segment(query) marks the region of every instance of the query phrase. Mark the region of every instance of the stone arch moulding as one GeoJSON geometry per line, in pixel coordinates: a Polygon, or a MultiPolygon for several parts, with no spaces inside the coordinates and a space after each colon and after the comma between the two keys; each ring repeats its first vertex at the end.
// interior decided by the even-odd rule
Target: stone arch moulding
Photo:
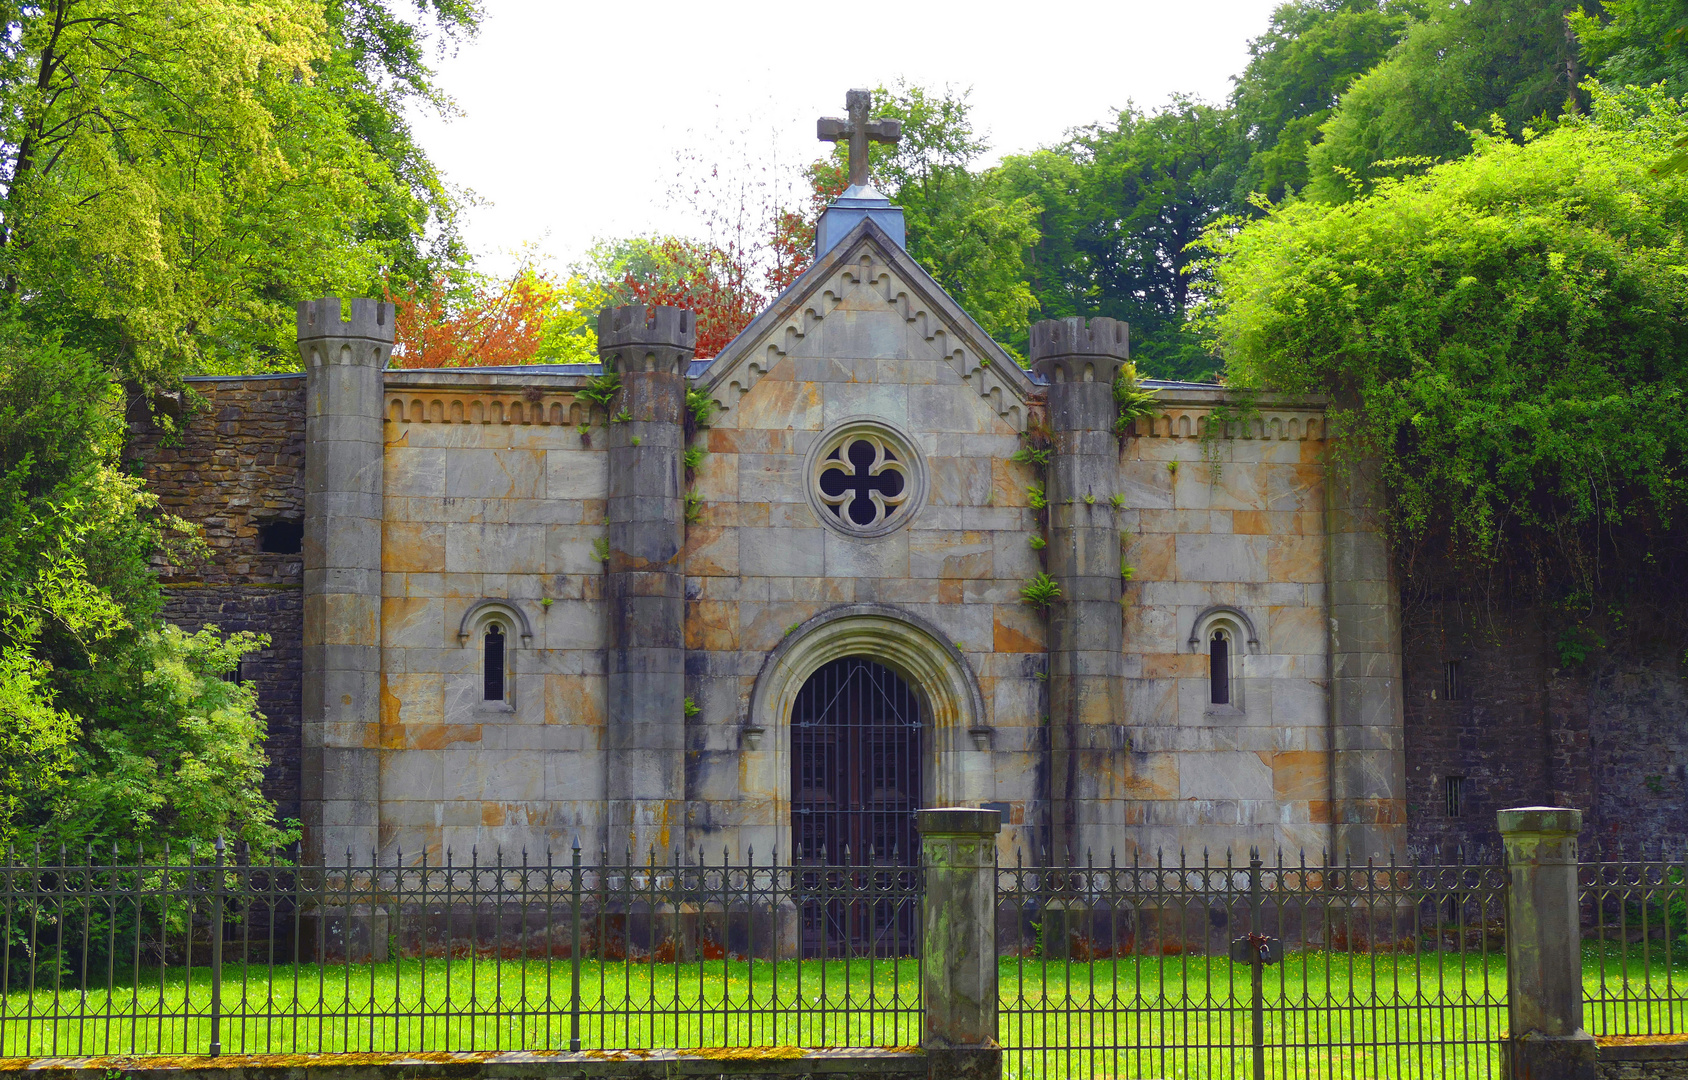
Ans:
{"type": "Polygon", "coordinates": [[[1248,615],[1239,609],[1228,605],[1213,605],[1200,612],[1192,622],[1190,635],[1187,642],[1192,652],[1200,652],[1208,635],[1215,625],[1230,624],[1235,632],[1240,632],[1248,647],[1249,653],[1259,653],[1261,646],[1254,625],[1248,615]]]}
{"type": "Polygon", "coordinates": [[[509,601],[493,599],[483,599],[471,605],[463,615],[458,632],[460,643],[468,643],[481,623],[494,615],[502,615],[519,633],[524,645],[530,644],[533,634],[530,622],[522,610],[509,601]]]}
{"type": "Polygon", "coordinates": [[[994,770],[977,752],[989,742],[983,695],[974,672],[945,634],[917,615],[883,604],[850,604],[829,609],[802,623],[766,657],[753,687],[744,729],[745,749],[765,751],[764,791],[774,793],[780,816],[788,816],[790,800],[790,713],[800,690],[812,673],[831,661],[854,655],[882,663],[896,671],[918,694],[926,712],[927,744],[925,750],[924,799],[929,806],[976,806],[994,798],[994,770]]]}

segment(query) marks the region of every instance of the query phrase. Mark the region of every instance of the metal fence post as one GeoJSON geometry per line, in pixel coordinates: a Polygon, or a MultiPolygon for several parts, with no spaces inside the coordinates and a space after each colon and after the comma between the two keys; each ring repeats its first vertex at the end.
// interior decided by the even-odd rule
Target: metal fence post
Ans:
{"type": "Polygon", "coordinates": [[[1251,1012],[1252,1074],[1253,1080],[1265,1080],[1265,1041],[1263,980],[1264,960],[1257,943],[1263,939],[1261,860],[1257,849],[1250,852],[1249,875],[1249,933],[1251,945],[1256,945],[1251,950],[1251,1012]]]}
{"type": "Polygon", "coordinates": [[[998,1005],[998,962],[996,944],[996,838],[1002,823],[998,810],[947,808],[917,810],[917,826],[921,836],[924,885],[921,949],[923,1024],[922,1045],[927,1057],[928,1077],[950,1080],[999,1080],[1002,1071],[1001,1050],[996,1040],[998,1005]]]}
{"type": "Polygon", "coordinates": [[[210,933],[211,967],[210,1038],[208,1055],[216,1058],[221,1052],[220,1024],[221,1018],[222,935],[224,903],[224,875],[225,843],[220,835],[215,841],[214,884],[210,933]]]}
{"type": "Polygon", "coordinates": [[[581,1050],[580,1017],[581,934],[580,930],[582,873],[581,866],[581,849],[577,835],[573,843],[572,855],[571,902],[571,979],[570,1051],[581,1050]]]}
{"type": "Polygon", "coordinates": [[[1498,811],[1498,825],[1505,848],[1508,872],[1506,946],[1510,1038],[1503,1045],[1503,1074],[1518,1080],[1595,1080],[1597,1048],[1583,1026],[1577,838],[1583,822],[1579,809],[1526,807],[1498,811]]]}

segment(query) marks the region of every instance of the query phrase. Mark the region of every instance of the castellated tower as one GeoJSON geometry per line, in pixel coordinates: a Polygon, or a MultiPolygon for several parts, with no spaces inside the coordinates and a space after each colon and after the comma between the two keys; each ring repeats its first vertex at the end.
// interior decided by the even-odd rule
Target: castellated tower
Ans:
{"type": "Polygon", "coordinates": [[[696,344],[695,315],[680,308],[634,305],[604,310],[597,328],[603,369],[620,377],[621,390],[613,407],[621,420],[610,425],[608,437],[609,478],[607,508],[609,530],[606,743],[607,846],[611,859],[668,859],[672,847],[685,841],[685,704],[684,581],[680,559],[684,542],[683,465],[687,372],[696,344]]]}
{"type": "Polygon", "coordinates": [[[1048,468],[1048,570],[1062,593],[1050,610],[1049,645],[1051,843],[1053,859],[1083,860],[1087,847],[1107,849],[1121,822],[1109,820],[1106,808],[1117,805],[1107,787],[1117,735],[1124,723],[1120,543],[1110,501],[1118,484],[1119,453],[1113,385],[1129,354],[1127,324],[1107,318],[1038,321],[1031,327],[1029,356],[1034,370],[1048,381],[1047,408],[1055,445],[1048,468]]]}
{"type": "Polygon", "coordinates": [[[366,299],[352,300],[349,319],[343,319],[341,299],[330,297],[298,304],[298,345],[306,374],[306,440],[304,526],[304,624],[301,803],[306,825],[307,858],[367,859],[377,847],[380,797],[378,741],[381,670],[381,568],[383,502],[383,375],[394,344],[394,306],[366,299]]]}

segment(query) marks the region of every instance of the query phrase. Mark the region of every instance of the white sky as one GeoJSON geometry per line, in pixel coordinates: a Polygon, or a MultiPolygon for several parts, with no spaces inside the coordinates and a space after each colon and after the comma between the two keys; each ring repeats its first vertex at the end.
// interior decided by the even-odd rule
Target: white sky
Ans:
{"type": "Polygon", "coordinates": [[[1181,2],[1052,0],[1015,6],[906,0],[902,3],[795,4],[756,0],[649,0],[639,5],[568,0],[488,0],[480,37],[437,65],[440,86],[455,99],[463,114],[448,121],[418,116],[416,134],[450,179],[484,201],[470,210],[464,231],[487,270],[508,269],[516,249],[529,242],[564,266],[598,238],[662,232],[702,232],[694,212],[672,194],[681,156],[690,153],[742,171],[752,161],[785,176],[823,151],[814,138],[815,117],[843,114],[845,90],[903,79],[931,87],[972,87],[973,116],[999,156],[1054,142],[1067,128],[1104,119],[1129,100],[1147,108],[1183,91],[1220,102],[1247,60],[1246,41],[1264,30],[1276,0],[1185,0],[1181,2]]]}

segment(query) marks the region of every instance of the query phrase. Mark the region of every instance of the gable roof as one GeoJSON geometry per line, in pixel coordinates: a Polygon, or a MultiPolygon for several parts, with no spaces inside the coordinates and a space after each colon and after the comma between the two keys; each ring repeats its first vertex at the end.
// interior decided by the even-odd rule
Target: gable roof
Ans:
{"type": "Polygon", "coordinates": [[[997,413],[1018,428],[1025,426],[1027,398],[1037,392],[1038,384],[942,288],[923,267],[871,220],[863,220],[760,314],[693,379],[694,386],[709,393],[722,409],[730,412],[755,383],[837,307],[848,285],[866,285],[880,292],[887,306],[896,310],[934,346],[935,361],[949,363],[958,379],[989,400],[997,413]]]}

